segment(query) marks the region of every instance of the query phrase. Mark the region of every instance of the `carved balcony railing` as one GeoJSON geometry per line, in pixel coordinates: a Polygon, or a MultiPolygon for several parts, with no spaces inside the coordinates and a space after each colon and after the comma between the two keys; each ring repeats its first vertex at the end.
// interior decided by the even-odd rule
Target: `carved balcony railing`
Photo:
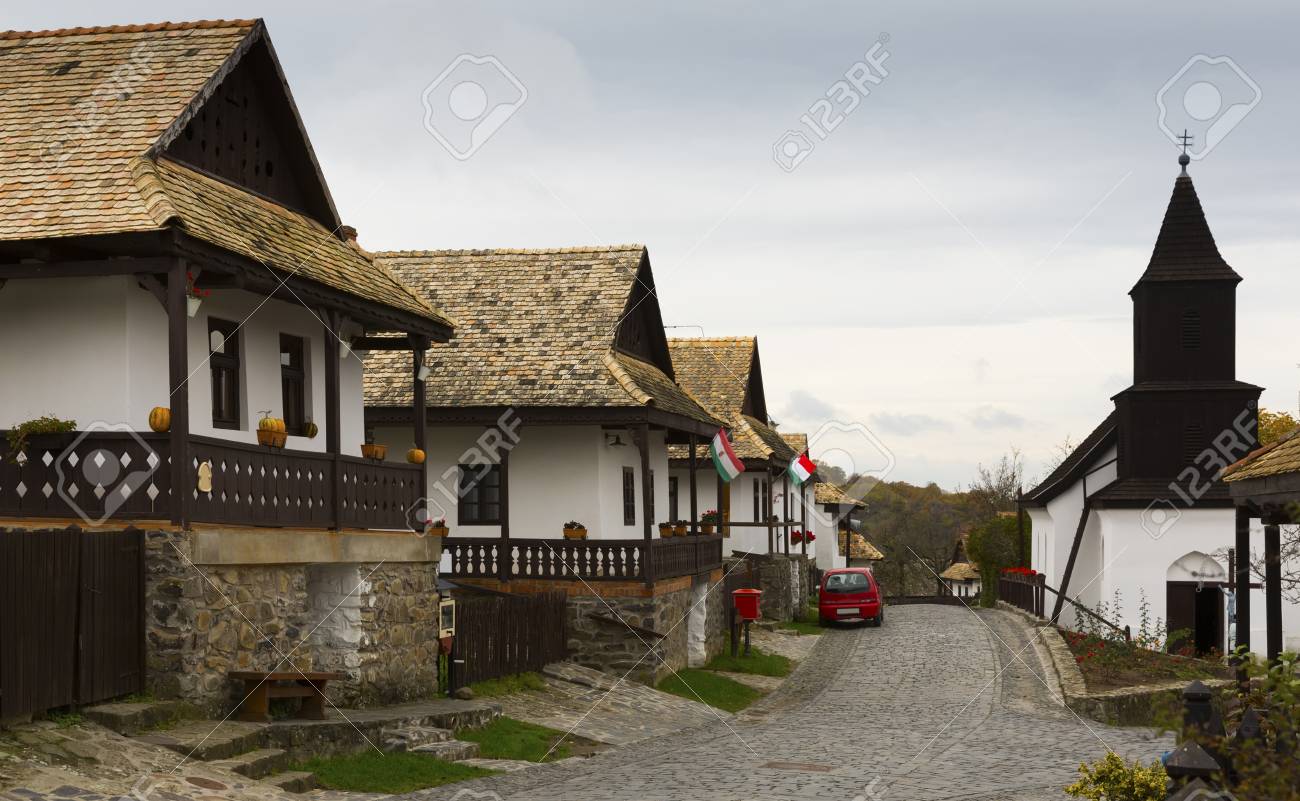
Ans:
{"type": "MultiPolygon", "coordinates": [[[[188,439],[188,502],[187,519],[196,522],[274,527],[408,529],[408,512],[422,497],[420,466],[311,452],[269,448],[193,435],[188,439]],[[201,491],[198,478],[204,462],[210,465],[211,490],[201,491]]],[[[172,519],[170,439],[167,434],[95,430],[65,434],[32,436],[22,453],[12,453],[6,444],[0,444],[0,517],[70,518],[96,524],[109,520],[172,519]]]]}
{"type": "Polygon", "coordinates": [[[452,535],[444,541],[444,553],[450,561],[450,577],[455,578],[482,578],[527,580],[654,581],[708,572],[722,566],[723,545],[721,535],[706,535],[666,539],[593,539],[579,540],[512,537],[508,542],[496,537],[463,537],[452,535]]]}

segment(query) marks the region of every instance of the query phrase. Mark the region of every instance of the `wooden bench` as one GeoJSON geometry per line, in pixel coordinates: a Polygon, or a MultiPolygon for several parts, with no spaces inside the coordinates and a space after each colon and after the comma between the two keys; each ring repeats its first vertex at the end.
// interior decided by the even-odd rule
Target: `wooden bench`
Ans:
{"type": "Polygon", "coordinates": [[[283,671],[276,672],[258,671],[230,671],[228,676],[244,683],[241,703],[237,713],[237,719],[250,722],[269,722],[269,709],[270,699],[296,697],[303,699],[298,717],[315,720],[326,720],[324,689],[329,681],[340,680],[346,677],[344,673],[283,671]]]}

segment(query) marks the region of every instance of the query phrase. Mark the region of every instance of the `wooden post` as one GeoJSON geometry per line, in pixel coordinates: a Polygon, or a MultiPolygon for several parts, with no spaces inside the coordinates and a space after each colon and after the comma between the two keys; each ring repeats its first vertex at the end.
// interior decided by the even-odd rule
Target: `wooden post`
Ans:
{"type": "Polygon", "coordinates": [[[508,582],[511,578],[510,510],[509,505],[509,463],[510,447],[502,447],[498,452],[498,459],[500,474],[500,542],[498,557],[498,577],[501,582],[508,582]]]}
{"type": "Polygon", "coordinates": [[[188,528],[191,485],[188,450],[188,439],[190,428],[190,414],[188,388],[188,359],[187,264],[183,259],[176,258],[170,265],[166,290],[168,329],[168,370],[170,391],[171,422],[169,437],[171,456],[170,474],[172,488],[171,523],[188,528]]]}
{"type": "Polygon", "coordinates": [[[788,558],[790,551],[790,527],[788,524],[792,519],[789,507],[790,503],[789,488],[789,475],[788,470],[782,473],[783,511],[783,516],[784,520],[787,524],[783,530],[784,549],[784,553],[788,558]]]}
{"type": "Polygon", "coordinates": [[[649,444],[649,423],[642,423],[639,430],[640,448],[640,464],[642,500],[643,536],[647,543],[652,542],[652,522],[650,518],[650,509],[653,503],[652,498],[652,491],[649,480],[650,463],[649,444]]]}
{"type": "Polygon", "coordinates": [[[807,527],[807,509],[806,482],[799,485],[800,500],[800,526],[804,533],[801,541],[802,555],[807,557],[807,545],[809,533],[807,527]]]}
{"type": "Polygon", "coordinates": [[[689,491],[690,513],[693,534],[698,533],[697,482],[697,437],[693,433],[688,436],[689,446],[689,478],[690,486],[689,491]]]}
{"type": "Polygon", "coordinates": [[[324,366],[325,399],[326,413],[325,417],[326,449],[331,458],[330,462],[331,528],[339,529],[341,521],[342,490],[339,457],[341,453],[340,362],[339,317],[335,312],[325,311],[323,333],[325,347],[324,366]]]}
{"type": "Polygon", "coordinates": [[[1272,664],[1276,664],[1282,651],[1282,615],[1280,527],[1274,518],[1265,524],[1265,594],[1267,657],[1272,664]]]}
{"type": "MultiPolygon", "coordinates": [[[[1247,508],[1238,506],[1235,511],[1235,552],[1237,557],[1235,581],[1236,589],[1236,637],[1235,646],[1240,649],[1243,645],[1249,655],[1251,635],[1251,611],[1250,526],[1251,514],[1247,508]]],[[[1243,683],[1246,679],[1244,664],[1239,664],[1238,673],[1238,681],[1243,683]]]]}
{"type": "Polygon", "coordinates": [[[775,552],[774,528],[772,524],[773,511],[772,496],[772,471],[770,465],[765,468],[766,484],[760,506],[766,523],[768,552],[770,554],[775,552]]]}
{"type": "Polygon", "coordinates": [[[424,343],[412,338],[413,348],[413,372],[412,377],[414,446],[425,453],[426,457],[420,468],[419,503],[423,504],[424,508],[425,525],[431,522],[429,505],[427,499],[429,491],[428,479],[427,426],[427,407],[425,382],[419,379],[419,372],[424,363],[425,352],[424,343]]]}
{"type": "Polygon", "coordinates": [[[723,496],[728,490],[728,486],[719,472],[716,481],[716,507],[719,513],[719,529],[723,536],[727,536],[729,527],[729,504],[727,504],[727,512],[724,512],[723,496]]]}

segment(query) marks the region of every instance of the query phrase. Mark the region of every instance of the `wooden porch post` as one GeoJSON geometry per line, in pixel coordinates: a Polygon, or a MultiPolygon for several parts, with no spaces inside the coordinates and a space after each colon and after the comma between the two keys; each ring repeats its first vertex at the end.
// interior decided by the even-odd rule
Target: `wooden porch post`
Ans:
{"type": "MultiPolygon", "coordinates": [[[[1251,596],[1250,589],[1252,581],[1250,567],[1250,526],[1251,514],[1248,508],[1239,505],[1235,511],[1235,552],[1237,557],[1235,581],[1236,589],[1236,608],[1237,614],[1235,647],[1244,646],[1249,651],[1251,635],[1251,596]]],[[[1239,666],[1239,681],[1245,681],[1244,668],[1239,666]]]]}
{"type": "Polygon", "coordinates": [[[729,492],[729,488],[719,472],[716,479],[716,491],[717,507],[719,514],[719,530],[725,537],[729,532],[729,502],[726,506],[726,510],[724,513],[724,506],[723,502],[724,492],[729,492]]]}
{"type": "Polygon", "coordinates": [[[649,423],[642,423],[639,430],[640,448],[640,458],[642,498],[643,536],[648,544],[652,539],[652,522],[650,518],[650,509],[652,505],[652,491],[649,481],[650,462],[649,447],[649,423]]]}
{"type": "MultiPolygon", "coordinates": [[[[783,513],[784,522],[789,523],[792,519],[789,507],[790,503],[789,488],[789,475],[788,470],[782,473],[783,513]]],[[[790,550],[790,525],[785,525],[783,536],[784,544],[784,553],[788,558],[790,550]]]]}
{"type": "Polygon", "coordinates": [[[697,437],[693,432],[689,437],[689,473],[690,515],[692,523],[692,534],[698,533],[697,486],[697,437]]]}
{"type": "Polygon", "coordinates": [[[770,464],[765,468],[766,484],[760,509],[761,507],[766,522],[768,553],[775,553],[774,529],[772,522],[773,513],[772,494],[772,481],[773,475],[770,464]]]}
{"type": "Polygon", "coordinates": [[[1267,656],[1271,663],[1276,664],[1282,651],[1282,615],[1280,527],[1274,517],[1266,522],[1264,534],[1265,544],[1265,597],[1267,656]]]}
{"type": "Polygon", "coordinates": [[[166,291],[168,326],[168,366],[170,393],[171,421],[169,443],[171,454],[171,482],[172,488],[171,523],[188,528],[190,507],[188,439],[190,429],[188,383],[188,321],[186,295],[187,291],[187,264],[182,258],[173,260],[169,269],[166,291]]]}
{"type": "Polygon", "coordinates": [[[806,487],[807,481],[800,484],[799,488],[800,498],[800,526],[804,533],[803,537],[801,541],[802,555],[807,557],[807,545],[809,533],[807,529],[807,504],[806,487]]]}
{"type": "Polygon", "coordinates": [[[323,339],[325,346],[324,362],[326,451],[330,455],[331,519],[330,528],[340,528],[342,494],[339,458],[341,452],[340,361],[339,318],[335,312],[324,311],[323,339]]]}
{"type": "Polygon", "coordinates": [[[500,542],[498,557],[498,577],[501,582],[508,582],[511,578],[510,510],[509,505],[509,461],[510,447],[501,447],[498,453],[500,476],[500,542]]]}
{"type": "Polygon", "coordinates": [[[427,424],[426,385],[419,377],[419,372],[424,363],[425,352],[425,343],[412,337],[413,351],[413,372],[412,377],[414,444],[417,449],[425,452],[426,456],[420,470],[419,502],[424,504],[425,526],[431,521],[427,496],[429,492],[428,481],[427,424]]]}

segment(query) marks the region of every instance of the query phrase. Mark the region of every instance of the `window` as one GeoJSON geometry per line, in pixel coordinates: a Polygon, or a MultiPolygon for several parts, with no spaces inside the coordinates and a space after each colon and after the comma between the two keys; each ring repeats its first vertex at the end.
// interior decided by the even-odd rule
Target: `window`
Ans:
{"type": "Polygon", "coordinates": [[[754,494],[753,503],[754,507],[753,520],[757,522],[761,522],[766,520],[766,499],[768,491],[768,481],[755,478],[754,484],[754,494]]]}
{"type": "Polygon", "coordinates": [[[669,519],[673,521],[680,519],[679,508],[678,477],[670,476],[668,486],[669,519]]]}
{"type": "Polygon", "coordinates": [[[287,432],[299,435],[304,433],[306,422],[306,398],[304,357],[305,353],[304,340],[299,337],[280,334],[280,367],[281,373],[283,418],[287,432]]]}
{"type": "Polygon", "coordinates": [[[1183,457],[1186,464],[1196,464],[1196,459],[1207,444],[1203,427],[1196,423],[1189,423],[1184,426],[1183,449],[1183,457]]]}
{"type": "Polygon", "coordinates": [[[623,506],[623,519],[624,525],[635,525],[635,474],[633,468],[624,466],[622,472],[623,506]]]}
{"type": "Polygon", "coordinates": [[[499,464],[461,464],[459,468],[459,487],[458,522],[462,525],[496,525],[501,523],[501,469],[499,464]]]}
{"type": "Polygon", "coordinates": [[[1201,317],[1198,309],[1189,309],[1184,311],[1182,315],[1180,332],[1181,336],[1181,345],[1184,350],[1196,350],[1200,349],[1202,332],[1201,327],[1201,317]]]}
{"type": "Polygon", "coordinates": [[[212,424],[214,428],[235,429],[240,428],[240,367],[238,333],[239,327],[237,323],[209,318],[210,369],[212,390],[212,424]]]}

